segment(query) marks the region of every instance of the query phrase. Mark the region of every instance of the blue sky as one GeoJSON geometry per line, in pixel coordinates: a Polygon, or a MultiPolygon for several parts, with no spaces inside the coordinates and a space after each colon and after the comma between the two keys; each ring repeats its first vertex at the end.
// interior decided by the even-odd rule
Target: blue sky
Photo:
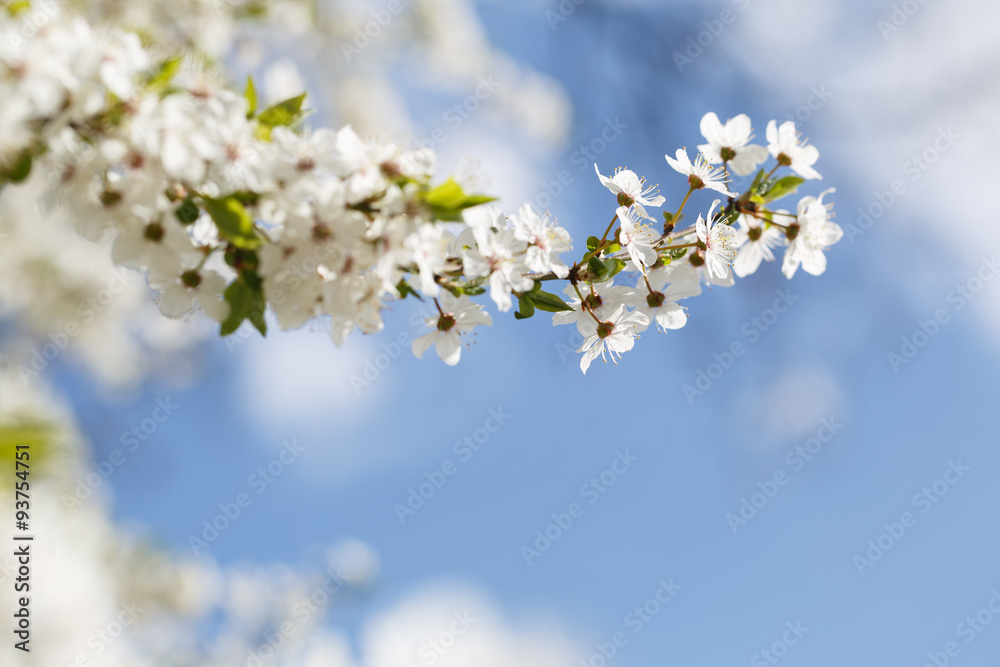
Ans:
{"type": "MultiPolygon", "coordinates": [[[[954,202],[953,175],[975,151],[982,96],[962,81],[976,53],[948,8],[923,6],[898,33],[884,39],[876,21],[892,14],[892,3],[778,3],[779,8],[734,3],[602,4],[593,0],[551,30],[540,3],[491,3],[480,6],[491,39],[515,58],[562,81],[574,105],[574,121],[565,151],[540,156],[520,139],[475,118],[448,145],[441,162],[463,155],[463,136],[486,133],[475,146],[501,146],[524,155],[520,174],[495,178],[505,211],[512,211],[568,168],[574,180],[548,208],[578,239],[601,230],[615,203],[593,174],[571,162],[574,149],[599,135],[609,116],[629,125],[598,159],[603,172],[624,164],[656,183],[675,209],[685,184],[669,172],[662,154],[699,143],[698,120],[706,112],[750,114],[759,137],[767,120],[797,110],[820,85],[833,92],[802,125],[821,152],[822,185],[810,184],[807,195],[835,185],[836,221],[847,226],[898,178],[908,189],[866,232],[831,249],[827,274],[786,280],[773,264],[728,290],[715,289],[687,302],[692,315],[686,328],[663,335],[648,332],[617,366],[598,363],[581,376],[569,328],[497,315],[454,369],[403,351],[357,396],[349,380],[402,332],[415,334],[410,303],[389,314],[383,334],[336,349],[320,330],[278,333],[232,345],[213,340],[202,352],[203,380],[184,390],[152,383],[127,402],[110,401],[71,369],[59,374],[99,461],[167,395],[181,406],[111,479],[116,517],[141,523],[162,546],[181,551],[218,506],[249,490],[254,504],[209,549],[217,560],[309,563],[321,547],[357,537],[379,552],[383,572],[370,597],[335,617],[351,628],[427,581],[466,581],[482,589],[512,618],[555,618],[586,657],[620,630],[628,639],[610,664],[746,664],[785,635],[788,622],[809,628],[781,661],[790,665],[922,664],[952,641],[961,649],[953,664],[987,667],[1000,651],[1000,618],[967,641],[956,626],[985,607],[999,582],[1000,540],[991,515],[999,500],[996,398],[999,335],[991,319],[1000,285],[989,281],[960,309],[951,291],[973,278],[998,244],[985,232],[968,245],[941,239],[945,214],[964,219],[972,203],[954,202]],[[936,51],[951,54],[954,80],[932,71],[918,89],[870,88],[869,79],[908,81],[918,67],[925,32],[936,26],[944,36],[936,51]],[[728,7],[736,19],[704,53],[679,73],[672,55],[728,7]],[[951,124],[966,138],[915,179],[904,164],[951,124]],[[456,472],[402,525],[392,507],[449,461],[456,472]],[[575,501],[583,513],[529,566],[520,551],[575,501]],[[788,480],[735,535],[726,517],[778,472],[788,480]],[[247,482],[250,475],[273,460],[289,438],[306,448],[259,496],[247,482]],[[691,403],[682,390],[737,340],[747,350],[691,403]],[[912,359],[894,370],[887,358],[941,309],[949,317],[912,359]],[[625,615],[654,596],[662,578],[682,587],[636,634],[625,615]],[[862,575],[855,560],[908,511],[912,526],[862,575]],[[466,461],[453,444],[485,425],[492,409],[510,416],[466,461]],[[786,288],[798,299],[758,338],[745,333],[786,288]],[[801,468],[790,453],[821,433],[824,419],[836,422],[838,432],[801,468]],[[580,488],[611,466],[621,451],[637,459],[598,495],[580,488]],[[926,487],[939,503],[914,501],[926,487]]],[[[430,128],[454,99],[414,99],[418,124],[430,128]]],[[[508,159],[483,153],[483,172],[508,159]]],[[[706,210],[708,196],[691,202],[706,210]]]]}

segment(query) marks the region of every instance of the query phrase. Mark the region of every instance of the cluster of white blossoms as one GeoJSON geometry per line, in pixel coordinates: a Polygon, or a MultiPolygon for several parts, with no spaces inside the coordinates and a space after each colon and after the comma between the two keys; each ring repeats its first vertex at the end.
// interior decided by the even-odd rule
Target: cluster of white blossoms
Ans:
{"type": "Polygon", "coordinates": [[[684,148],[665,160],[688,180],[688,191],[675,213],[665,212],[662,230],[653,227],[649,210],[664,205],[666,199],[628,169],[599,179],[616,197],[615,214],[601,237],[590,236],[581,258],[569,265],[561,256],[573,248],[568,232],[526,205],[508,219],[484,196],[467,194],[454,178],[433,186],[434,154],[429,148],[409,150],[385,141],[363,140],[349,127],[338,130],[304,128],[303,94],[259,110],[252,79],[241,95],[227,88],[221,76],[195,59],[154,57],[131,32],[94,30],[81,18],[58,16],[38,29],[16,15],[0,18],[0,113],[6,131],[0,139],[0,187],[26,179],[37,161],[52,175],[52,188],[83,236],[92,239],[113,238],[112,258],[117,265],[144,271],[165,316],[181,317],[198,310],[220,323],[225,336],[248,320],[265,335],[267,310],[285,330],[324,317],[338,346],[351,331],[378,332],[387,302],[410,296],[433,299],[439,314],[427,321],[433,331],[413,342],[418,357],[433,345],[448,365],[460,361],[463,335],[492,320],[473,297],[487,294],[501,313],[518,303],[517,318],[530,318],[536,309],[554,313],[555,323],[575,323],[584,337],[582,371],[599,355],[621,355],[654,319],[660,330],[682,327],[687,317],[677,300],[698,294],[702,282],[727,286],[774,257],[773,248],[787,243],[782,271],[790,278],[800,265],[814,275],[825,270],[824,249],[841,238],[822,196],[802,199],[795,214],[766,207],[818,174],[813,168],[819,151],[803,143],[792,122],[767,125],[767,147],[753,145],[749,118],[742,115],[723,124],[711,113],[701,121],[706,142],[693,162],[684,148]],[[681,229],[682,213],[693,191],[708,188],[722,195],[694,225],[681,229]],[[747,175],[770,157],[777,162],[767,174],[762,168],[744,194],[729,191],[728,169],[747,175]],[[569,302],[541,287],[551,280],[566,280],[569,302]],[[637,274],[634,286],[615,285],[615,276],[625,269],[637,274]],[[795,175],[775,176],[783,166],[795,175]]]}

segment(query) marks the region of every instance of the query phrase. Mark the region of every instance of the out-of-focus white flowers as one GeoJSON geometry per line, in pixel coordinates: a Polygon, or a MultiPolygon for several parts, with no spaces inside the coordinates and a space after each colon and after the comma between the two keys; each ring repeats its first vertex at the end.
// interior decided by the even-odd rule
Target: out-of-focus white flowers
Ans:
{"type": "MultiPolygon", "coordinates": [[[[246,319],[266,334],[268,310],[286,330],[324,317],[338,346],[353,332],[378,333],[387,303],[414,294],[433,298],[440,315],[428,321],[433,330],[412,344],[418,357],[433,345],[444,362],[452,366],[460,360],[463,336],[493,320],[472,298],[487,293],[500,312],[509,312],[517,299],[519,318],[529,318],[538,310],[554,313],[554,323],[575,323],[585,337],[583,370],[598,355],[620,356],[652,321],[663,331],[684,326],[687,314],[675,301],[700,292],[700,281],[729,287],[739,245],[737,275],[751,274],[782,240],[790,241],[782,270],[790,277],[800,265],[815,275],[825,270],[825,249],[840,238],[821,197],[802,199],[796,218],[766,209],[769,202],[793,192],[802,179],[771,177],[782,166],[808,177],[819,151],[800,143],[793,124],[768,125],[769,149],[779,163],[768,175],[761,169],[749,191],[739,195],[728,190],[726,164],[745,175],[766,158],[762,147],[749,144],[753,127],[743,114],[723,124],[711,113],[700,124],[708,143],[692,163],[685,148],[665,160],[687,179],[688,191],[676,212],[665,212],[662,232],[654,226],[646,207],[662,207],[665,197],[630,170],[620,168],[609,178],[595,170],[602,185],[616,195],[615,215],[602,237],[589,236],[583,256],[570,266],[561,255],[574,249],[568,232],[526,204],[509,220],[487,197],[466,193],[456,180],[430,184],[436,156],[429,148],[408,149],[385,140],[363,139],[349,125],[339,130],[302,127],[304,94],[260,110],[251,85],[243,96],[228,89],[217,72],[192,59],[154,61],[132,34],[112,30],[96,32],[82,19],[57,16],[25,44],[10,40],[0,51],[0,112],[12,125],[1,146],[0,183],[24,180],[35,164],[51,173],[54,196],[88,239],[114,238],[111,257],[119,265],[145,272],[163,314],[181,318],[201,309],[229,335],[246,319]],[[725,206],[718,199],[690,227],[677,229],[689,197],[703,188],[728,196],[725,206]],[[567,300],[541,288],[550,280],[568,280],[567,300]],[[642,274],[632,286],[612,281],[625,268],[642,274]],[[742,219],[739,237],[732,224],[742,219]]],[[[20,19],[0,18],[0,38],[18,34],[20,19]]]]}

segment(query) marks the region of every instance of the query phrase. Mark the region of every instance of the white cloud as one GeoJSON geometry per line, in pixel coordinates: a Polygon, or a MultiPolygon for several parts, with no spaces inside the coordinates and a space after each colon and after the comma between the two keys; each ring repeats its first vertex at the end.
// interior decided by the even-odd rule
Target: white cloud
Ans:
{"type": "Polygon", "coordinates": [[[820,367],[796,367],[785,370],[765,386],[756,386],[745,390],[735,399],[736,410],[742,424],[747,444],[755,448],[757,452],[764,454],[786,449],[789,442],[811,436],[819,427],[821,418],[843,418],[844,396],[838,381],[828,370],[820,367]]]}
{"type": "Polygon", "coordinates": [[[439,667],[465,667],[469,665],[480,667],[568,667],[575,664],[573,651],[559,630],[536,619],[517,625],[505,619],[490,601],[482,594],[462,586],[434,586],[413,592],[386,611],[371,619],[363,632],[361,645],[364,667],[402,667],[433,664],[439,667]]]}

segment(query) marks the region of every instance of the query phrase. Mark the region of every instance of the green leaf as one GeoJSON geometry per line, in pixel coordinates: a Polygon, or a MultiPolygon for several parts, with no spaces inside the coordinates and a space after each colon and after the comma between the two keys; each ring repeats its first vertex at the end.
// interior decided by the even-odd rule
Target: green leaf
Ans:
{"type": "Polygon", "coordinates": [[[253,297],[253,293],[241,280],[237,279],[226,288],[225,295],[225,300],[230,306],[229,316],[221,324],[220,332],[222,336],[227,336],[235,332],[250,313],[253,297]]]}
{"type": "Polygon", "coordinates": [[[519,306],[519,311],[515,311],[515,319],[526,319],[531,317],[534,315],[535,309],[530,299],[522,295],[518,296],[519,306]]]}
{"type": "Polygon", "coordinates": [[[605,265],[609,267],[610,274],[609,278],[613,277],[623,270],[627,264],[623,260],[616,258],[612,258],[604,260],[605,265]]]}
{"type": "Polygon", "coordinates": [[[183,224],[186,225],[191,224],[196,221],[200,214],[200,210],[191,198],[188,196],[174,212],[175,217],[183,224]]]}
{"type": "Polygon", "coordinates": [[[31,8],[30,0],[14,0],[8,4],[7,3],[6,10],[11,17],[15,17],[22,12],[31,8]]]}
{"type": "Polygon", "coordinates": [[[162,90],[168,86],[179,69],[182,62],[182,56],[177,56],[168,59],[161,62],[149,77],[146,82],[146,87],[153,90],[162,90]]]}
{"type": "Polygon", "coordinates": [[[688,248],[671,249],[667,248],[665,254],[672,260],[676,260],[681,258],[688,252],[688,248]]]}
{"type": "Polygon", "coordinates": [[[755,193],[763,182],[766,175],[764,169],[760,169],[750,187],[748,192],[755,193]]]}
{"type": "Polygon", "coordinates": [[[590,236],[587,240],[587,247],[588,251],[592,251],[596,250],[600,242],[597,236],[590,236]]]}
{"type": "Polygon", "coordinates": [[[204,198],[206,210],[215,222],[222,236],[231,242],[234,246],[244,249],[253,249],[259,246],[261,242],[254,229],[253,220],[239,200],[231,196],[222,199],[204,198]]]}
{"type": "Polygon", "coordinates": [[[574,309],[567,304],[558,296],[544,291],[539,290],[526,295],[534,307],[540,310],[547,312],[574,311],[574,309]]]}
{"type": "Polygon", "coordinates": [[[244,96],[248,104],[246,117],[248,119],[252,119],[256,113],[258,102],[256,90],[252,77],[248,75],[244,96]]]}
{"type": "Polygon", "coordinates": [[[282,126],[291,126],[298,122],[304,115],[302,108],[303,103],[307,94],[304,93],[298,96],[279,102],[262,111],[256,119],[258,124],[257,135],[261,140],[270,141],[271,128],[282,126]]]}
{"type": "Polygon", "coordinates": [[[446,182],[430,190],[422,195],[423,201],[430,206],[435,218],[442,221],[462,221],[461,210],[496,200],[496,198],[482,195],[467,195],[453,178],[449,178],[446,182]]]}
{"type": "Polygon", "coordinates": [[[266,308],[266,301],[261,290],[252,291],[252,297],[247,317],[255,328],[260,332],[262,336],[266,336],[267,332],[267,327],[264,315],[266,308]]]}
{"type": "Polygon", "coordinates": [[[244,270],[240,272],[240,277],[228,286],[225,292],[225,300],[230,306],[230,311],[225,321],[221,324],[220,332],[222,336],[230,335],[240,327],[244,320],[249,319],[252,325],[260,332],[262,336],[266,336],[267,328],[264,316],[266,308],[266,301],[262,289],[262,280],[257,274],[251,271],[244,270]]]}
{"type": "Polygon", "coordinates": [[[423,297],[409,285],[405,278],[400,280],[396,287],[402,300],[411,295],[417,298],[418,300],[423,301],[423,297]]]}
{"type": "Polygon", "coordinates": [[[460,186],[453,178],[449,178],[446,182],[425,193],[423,197],[424,201],[433,207],[448,208],[454,208],[460,205],[465,199],[465,194],[460,186]]]}
{"type": "Polygon", "coordinates": [[[762,193],[765,203],[779,199],[783,197],[794,193],[801,184],[805,182],[805,179],[797,176],[786,176],[776,181],[772,184],[762,193]]]}

